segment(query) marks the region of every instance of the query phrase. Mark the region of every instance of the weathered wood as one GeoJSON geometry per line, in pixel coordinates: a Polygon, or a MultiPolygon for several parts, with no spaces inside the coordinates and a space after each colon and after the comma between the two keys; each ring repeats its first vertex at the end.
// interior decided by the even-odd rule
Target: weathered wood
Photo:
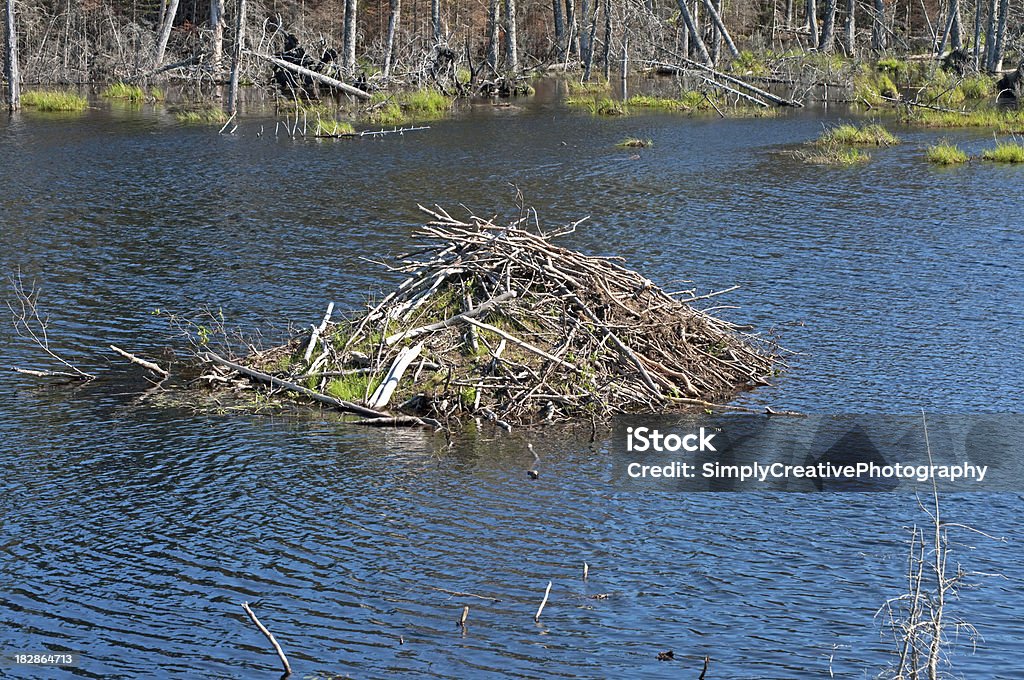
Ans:
{"type": "Polygon", "coordinates": [[[381,408],[387,405],[403,375],[410,365],[420,354],[423,348],[423,343],[419,343],[413,347],[403,349],[396,358],[384,380],[378,388],[367,404],[372,408],[381,408]]]}
{"type": "Polygon", "coordinates": [[[167,371],[155,363],[148,361],[130,353],[114,345],[109,345],[110,349],[131,362],[136,364],[166,379],[170,375],[167,371]]]}
{"type": "Polygon", "coordinates": [[[303,76],[308,77],[325,85],[339,89],[355,97],[368,100],[372,97],[369,93],[347,84],[341,81],[304,67],[293,64],[277,57],[247,50],[247,53],[270,62],[282,68],[286,69],[303,76]]]}
{"type": "Polygon", "coordinates": [[[332,315],[334,308],[334,301],[330,302],[320,325],[313,327],[308,345],[304,355],[304,361],[309,362],[317,341],[326,328],[332,315]]]}
{"type": "Polygon", "coordinates": [[[8,111],[14,111],[20,109],[20,73],[18,59],[18,46],[14,0],[6,0],[5,7],[5,76],[8,83],[8,111]]]}
{"type": "Polygon", "coordinates": [[[534,617],[534,622],[539,622],[541,615],[546,604],[548,600],[553,583],[549,581],[542,601],[534,617]]]}
{"type": "Polygon", "coordinates": [[[211,352],[205,352],[200,355],[201,359],[229,368],[259,382],[300,394],[308,398],[345,412],[349,412],[369,418],[388,418],[390,414],[329,396],[285,380],[255,370],[223,358],[211,352]]]}
{"type": "Polygon", "coordinates": [[[405,339],[411,339],[421,335],[462,323],[471,318],[477,317],[490,311],[499,304],[517,297],[517,291],[508,291],[474,308],[463,313],[435,323],[394,334],[385,339],[385,344],[392,345],[405,339]]]}
{"type": "Polygon", "coordinates": [[[228,113],[233,115],[237,111],[239,79],[242,56],[245,52],[245,24],[246,0],[238,0],[235,28],[235,41],[232,56],[232,64],[229,87],[228,113]]]}
{"type": "Polygon", "coordinates": [[[267,639],[272,645],[282,664],[285,676],[292,674],[291,668],[282,648],[268,628],[261,623],[247,602],[240,604],[250,619],[267,639]]]}
{"type": "MultiPolygon", "coordinates": [[[[800,108],[804,106],[801,102],[780,97],[740,79],[729,75],[710,67],[672,52],[673,57],[687,65],[711,74],[717,79],[739,86],[752,92],[762,98],[781,106],[786,106],[800,108]]],[[[654,61],[652,65],[673,68],[680,68],[677,64],[654,61]]]]}
{"type": "Polygon", "coordinates": [[[481,329],[494,333],[516,345],[547,360],[552,361],[572,370],[578,370],[578,367],[571,363],[554,356],[534,346],[527,342],[491,325],[478,321],[471,317],[463,317],[463,320],[481,329]]]}

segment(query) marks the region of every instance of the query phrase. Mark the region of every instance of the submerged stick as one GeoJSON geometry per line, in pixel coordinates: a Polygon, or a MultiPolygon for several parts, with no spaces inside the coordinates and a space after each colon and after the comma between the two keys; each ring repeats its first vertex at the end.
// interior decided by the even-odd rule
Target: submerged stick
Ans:
{"type": "Polygon", "coordinates": [[[552,583],[550,580],[545,591],[544,597],[534,617],[535,623],[538,623],[541,616],[543,610],[548,600],[549,595],[552,587],[552,583]]]}
{"type": "Polygon", "coordinates": [[[332,397],[293,383],[255,370],[227,360],[211,352],[200,353],[200,358],[205,360],[231,369],[257,381],[300,394],[316,401],[333,407],[341,411],[354,413],[369,418],[390,418],[389,414],[332,397]]]}
{"type": "Polygon", "coordinates": [[[270,631],[261,623],[252,610],[247,602],[243,602],[241,605],[251,620],[272,645],[282,664],[286,677],[292,673],[290,665],[280,645],[270,631]]]}

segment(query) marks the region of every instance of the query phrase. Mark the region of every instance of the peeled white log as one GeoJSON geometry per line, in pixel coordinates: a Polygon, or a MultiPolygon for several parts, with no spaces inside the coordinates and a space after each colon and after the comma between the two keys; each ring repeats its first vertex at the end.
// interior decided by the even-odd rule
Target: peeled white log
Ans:
{"type": "Polygon", "coordinates": [[[382,384],[375,391],[368,404],[370,408],[382,408],[388,404],[402,376],[409,366],[420,354],[423,348],[423,343],[419,343],[411,348],[405,348],[398,354],[382,384]]]}

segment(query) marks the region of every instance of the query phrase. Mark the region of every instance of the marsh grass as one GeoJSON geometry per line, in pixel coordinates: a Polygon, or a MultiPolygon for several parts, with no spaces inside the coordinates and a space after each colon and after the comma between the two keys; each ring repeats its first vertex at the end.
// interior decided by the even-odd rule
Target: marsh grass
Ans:
{"type": "Polygon", "coordinates": [[[809,164],[824,165],[850,166],[868,161],[871,156],[857,148],[837,145],[818,147],[814,152],[796,152],[796,157],[809,164]]]}
{"type": "Polygon", "coordinates": [[[644,139],[633,137],[628,137],[616,144],[616,148],[649,148],[653,146],[653,143],[651,139],[644,139]]]}
{"type": "Polygon", "coordinates": [[[900,143],[900,139],[879,124],[865,124],[860,126],[851,124],[842,124],[823,131],[820,137],[814,143],[819,146],[892,146],[900,143]]]}
{"type": "Polygon", "coordinates": [[[348,135],[353,135],[355,132],[353,125],[348,122],[342,122],[331,119],[326,119],[317,118],[313,126],[312,132],[313,136],[324,137],[336,137],[348,135]]]}
{"type": "Polygon", "coordinates": [[[21,102],[24,107],[32,108],[44,112],[78,112],[87,109],[87,100],[83,97],[71,92],[59,90],[36,90],[24,92],[21,96],[21,102]]]}
{"type": "Polygon", "coordinates": [[[984,160],[1001,163],[1024,163],[1024,144],[1016,142],[998,142],[995,148],[983,151],[981,158],[984,160]]]}
{"type": "Polygon", "coordinates": [[[969,160],[969,155],[957,146],[945,141],[941,142],[928,148],[927,153],[927,158],[930,163],[941,165],[953,165],[967,163],[969,160]]]}
{"type": "Polygon", "coordinates": [[[222,124],[228,121],[228,116],[223,109],[214,104],[194,104],[174,108],[171,112],[179,122],[189,124],[222,124]]]}
{"type": "Polygon", "coordinates": [[[967,112],[949,112],[930,110],[918,110],[904,117],[903,122],[914,125],[935,128],[969,128],[980,127],[991,128],[1001,133],[1008,134],[1016,134],[1024,132],[1024,109],[1000,109],[993,107],[983,107],[967,112]]]}
{"type": "Polygon", "coordinates": [[[103,90],[101,94],[104,98],[121,99],[136,103],[140,103],[145,100],[145,93],[141,87],[122,82],[118,82],[110,85],[103,90]]]}

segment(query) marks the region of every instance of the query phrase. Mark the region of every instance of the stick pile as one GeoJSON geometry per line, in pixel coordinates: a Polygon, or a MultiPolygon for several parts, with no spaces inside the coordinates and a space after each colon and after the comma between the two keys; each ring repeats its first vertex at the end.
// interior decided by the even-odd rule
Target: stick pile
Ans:
{"type": "Polygon", "coordinates": [[[574,230],[578,223],[551,234],[540,233],[526,216],[506,226],[472,215],[459,220],[441,208],[420,208],[432,218],[415,236],[425,247],[403,258],[392,268],[409,276],[398,288],[351,321],[331,322],[328,317],[308,335],[244,360],[247,367],[326,395],[341,403],[358,403],[401,425],[418,418],[393,418],[385,409],[390,405],[399,412],[453,425],[464,417],[482,417],[504,426],[585,417],[603,419],[622,412],[654,412],[723,402],[740,390],[764,383],[779,359],[772,345],[687,304],[698,298],[675,298],[639,274],[621,266],[616,258],[589,256],[557,246],[553,240],[574,230]]]}

